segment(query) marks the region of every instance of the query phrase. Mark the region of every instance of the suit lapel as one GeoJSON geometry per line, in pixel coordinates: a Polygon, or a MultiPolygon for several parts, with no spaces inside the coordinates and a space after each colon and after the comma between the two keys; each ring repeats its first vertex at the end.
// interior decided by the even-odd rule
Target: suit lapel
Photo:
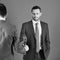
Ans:
{"type": "Polygon", "coordinates": [[[43,34],[43,26],[42,21],[40,21],[41,25],[42,32],[41,37],[43,34]]]}
{"type": "Polygon", "coordinates": [[[42,21],[40,21],[41,25],[42,32],[41,37],[41,46],[43,49],[43,37],[44,33],[43,35],[44,27],[42,21]]]}
{"type": "Polygon", "coordinates": [[[32,34],[35,35],[33,26],[33,22],[31,20],[30,23],[30,29],[32,34]]]}

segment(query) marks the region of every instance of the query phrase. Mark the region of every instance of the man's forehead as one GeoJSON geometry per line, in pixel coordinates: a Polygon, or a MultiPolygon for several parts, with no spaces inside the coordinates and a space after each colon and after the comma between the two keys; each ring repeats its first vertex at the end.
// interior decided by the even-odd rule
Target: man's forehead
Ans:
{"type": "Polygon", "coordinates": [[[39,13],[41,11],[38,9],[34,9],[33,11],[35,14],[35,12],[39,13]]]}

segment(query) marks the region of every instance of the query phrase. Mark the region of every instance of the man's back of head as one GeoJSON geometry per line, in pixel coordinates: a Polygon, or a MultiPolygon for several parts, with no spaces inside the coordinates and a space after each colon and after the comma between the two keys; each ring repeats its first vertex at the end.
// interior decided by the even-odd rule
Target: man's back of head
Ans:
{"type": "Polygon", "coordinates": [[[7,14],[7,10],[5,5],[1,3],[0,4],[0,16],[5,17],[7,14]]]}

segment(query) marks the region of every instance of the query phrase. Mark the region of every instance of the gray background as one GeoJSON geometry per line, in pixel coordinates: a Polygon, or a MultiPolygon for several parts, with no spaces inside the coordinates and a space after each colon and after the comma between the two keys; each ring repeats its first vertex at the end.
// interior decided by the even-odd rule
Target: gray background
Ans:
{"type": "MultiPolygon", "coordinates": [[[[2,2],[6,5],[8,12],[8,21],[11,22],[11,23],[16,25],[18,30],[18,36],[20,31],[21,31],[21,24],[24,22],[31,20],[31,14],[30,9],[31,11],[32,6],[37,5],[39,5],[42,9],[42,14],[43,12],[41,19],[42,20],[48,23],[49,25],[50,39],[51,43],[51,47],[50,54],[48,58],[48,60],[60,60],[60,23],[59,25],[60,21],[60,0],[1,0],[0,2],[2,2]]],[[[22,59],[22,55],[20,54],[15,53],[15,60],[21,60],[22,59]]]]}

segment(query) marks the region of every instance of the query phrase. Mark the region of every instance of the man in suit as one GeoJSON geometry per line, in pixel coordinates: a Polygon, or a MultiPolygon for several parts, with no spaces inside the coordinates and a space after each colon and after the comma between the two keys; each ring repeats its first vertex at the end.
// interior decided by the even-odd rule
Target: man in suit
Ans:
{"type": "Polygon", "coordinates": [[[16,26],[11,24],[7,22],[6,17],[7,19],[7,10],[4,4],[0,3],[0,60],[14,60],[14,54],[13,49],[14,43],[17,39],[16,30],[16,26]]]}
{"type": "MultiPolygon", "coordinates": [[[[21,42],[24,40],[22,39],[23,35],[26,35],[27,39],[26,45],[27,45],[29,49],[26,51],[22,51],[25,52],[26,52],[26,53],[23,58],[25,60],[47,60],[49,53],[50,49],[50,45],[49,34],[48,24],[40,20],[41,14],[42,16],[41,8],[38,6],[33,6],[31,10],[32,16],[32,20],[24,23],[23,22],[21,31],[20,36],[20,42],[21,42]]],[[[26,50],[26,48],[24,49],[26,50]]],[[[23,44],[22,43],[22,45],[23,45],[23,44]]]]}

